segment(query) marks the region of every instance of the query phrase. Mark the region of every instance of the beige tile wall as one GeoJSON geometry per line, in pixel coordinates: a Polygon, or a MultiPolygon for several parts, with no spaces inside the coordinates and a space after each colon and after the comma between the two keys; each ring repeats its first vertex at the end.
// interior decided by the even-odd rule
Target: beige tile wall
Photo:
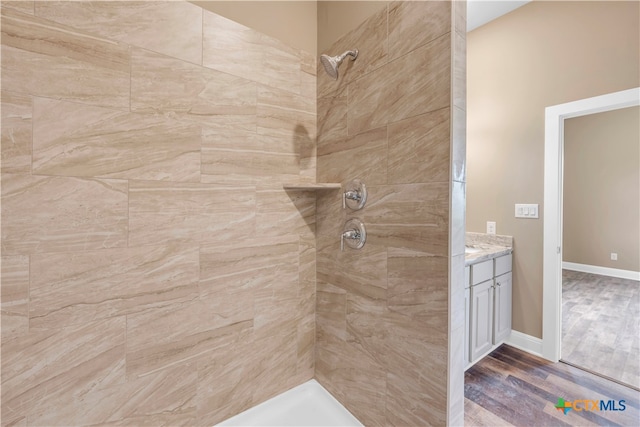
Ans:
{"type": "Polygon", "coordinates": [[[317,235],[316,378],[366,425],[462,425],[463,393],[462,334],[464,301],[459,299],[464,273],[464,116],[457,111],[464,109],[464,14],[464,2],[393,2],[336,42],[326,53],[333,55],[358,47],[359,59],[343,63],[338,81],[330,79],[319,66],[318,77],[318,181],[345,183],[357,177],[365,182],[370,193],[366,205],[361,211],[341,210],[340,194],[321,194],[317,204],[317,235]],[[354,216],[364,221],[369,236],[363,249],[340,252],[341,225],[354,216]],[[458,334],[451,340],[451,330],[458,334]]]}
{"type": "Polygon", "coordinates": [[[2,2],[2,425],[212,425],[314,376],[315,328],[315,196],[309,192],[283,192],[281,183],[315,180],[316,96],[316,58],[186,2],[2,2]]]}

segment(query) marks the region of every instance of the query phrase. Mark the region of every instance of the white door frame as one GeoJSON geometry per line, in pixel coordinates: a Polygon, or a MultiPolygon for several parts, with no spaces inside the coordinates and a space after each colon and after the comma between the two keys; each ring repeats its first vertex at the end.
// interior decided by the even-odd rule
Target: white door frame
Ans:
{"type": "Polygon", "coordinates": [[[545,111],[544,199],[543,270],[543,323],[542,354],[544,358],[556,362],[561,358],[562,257],[562,242],[564,135],[564,120],[570,118],[640,105],[640,87],[548,107],[545,111]]]}

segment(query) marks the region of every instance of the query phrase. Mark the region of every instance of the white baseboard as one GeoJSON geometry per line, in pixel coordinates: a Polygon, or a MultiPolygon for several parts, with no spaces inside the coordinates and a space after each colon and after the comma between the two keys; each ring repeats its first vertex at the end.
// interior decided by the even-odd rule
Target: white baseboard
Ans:
{"type": "Polygon", "coordinates": [[[640,281],[640,272],[604,267],[568,262],[562,262],[562,268],[569,270],[613,277],[633,280],[640,281]]]}
{"type": "Polygon", "coordinates": [[[542,357],[542,339],[538,338],[513,330],[512,329],[510,336],[507,338],[506,343],[507,344],[536,356],[542,357]]]}

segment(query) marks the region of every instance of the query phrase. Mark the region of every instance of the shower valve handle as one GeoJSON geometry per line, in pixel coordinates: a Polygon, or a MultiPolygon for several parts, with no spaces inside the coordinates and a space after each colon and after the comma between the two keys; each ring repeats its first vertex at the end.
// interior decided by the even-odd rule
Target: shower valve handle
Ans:
{"type": "Polygon", "coordinates": [[[360,202],[362,198],[360,192],[356,190],[352,190],[348,191],[343,192],[343,209],[347,208],[346,207],[346,201],[347,199],[357,201],[355,202],[360,202]]]}
{"type": "Polygon", "coordinates": [[[344,225],[342,233],[340,235],[340,243],[341,251],[344,251],[345,244],[353,249],[360,249],[364,246],[366,239],[366,231],[364,225],[360,220],[356,218],[352,218],[344,225]]]}
{"type": "Polygon", "coordinates": [[[349,239],[358,241],[361,239],[361,235],[358,229],[352,229],[347,231],[346,231],[341,234],[341,251],[344,251],[344,239],[349,239]]]}
{"type": "Polygon", "coordinates": [[[346,184],[342,196],[342,206],[344,210],[348,207],[353,210],[358,210],[363,208],[366,202],[367,198],[367,189],[364,183],[358,179],[354,179],[346,184]]]}

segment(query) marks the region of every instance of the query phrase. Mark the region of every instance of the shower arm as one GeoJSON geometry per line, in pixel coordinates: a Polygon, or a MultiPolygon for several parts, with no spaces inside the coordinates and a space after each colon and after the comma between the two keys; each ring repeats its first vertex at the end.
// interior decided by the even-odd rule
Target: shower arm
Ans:
{"type": "Polygon", "coordinates": [[[343,53],[336,58],[338,63],[341,63],[347,56],[351,56],[353,61],[354,60],[357,58],[358,54],[358,50],[357,49],[355,50],[351,50],[343,53]]]}

